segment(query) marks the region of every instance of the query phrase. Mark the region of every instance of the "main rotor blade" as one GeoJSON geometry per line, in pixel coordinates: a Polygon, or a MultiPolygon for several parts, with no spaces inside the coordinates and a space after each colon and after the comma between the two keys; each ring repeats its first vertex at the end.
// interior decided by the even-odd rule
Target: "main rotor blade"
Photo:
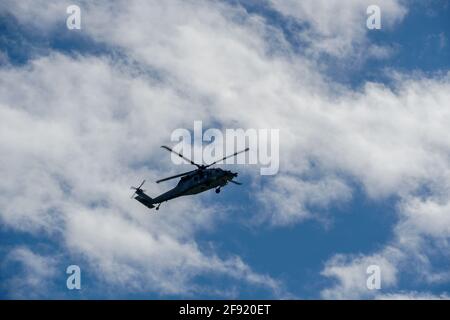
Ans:
{"type": "Polygon", "coordinates": [[[194,162],[190,159],[184,156],[180,153],[176,152],[170,148],[166,146],[161,146],[161,148],[163,148],[177,155],[187,161],[191,164],[197,166],[198,168],[202,168],[200,167],[202,166],[194,162]]]}
{"type": "Polygon", "coordinates": [[[196,171],[197,170],[193,170],[191,171],[190,171],[176,175],[156,181],[156,183],[158,183],[169,180],[180,177],[187,175],[196,171]]]}
{"type": "Polygon", "coordinates": [[[204,167],[207,168],[219,162],[229,158],[232,157],[233,157],[241,153],[249,151],[249,150],[248,146],[247,148],[241,151],[237,152],[236,152],[233,154],[226,156],[221,159],[214,162],[204,167]]]}

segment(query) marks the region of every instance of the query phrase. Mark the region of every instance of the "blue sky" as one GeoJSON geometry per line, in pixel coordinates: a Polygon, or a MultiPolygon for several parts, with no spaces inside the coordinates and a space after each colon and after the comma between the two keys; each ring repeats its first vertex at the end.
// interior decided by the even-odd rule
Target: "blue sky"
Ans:
{"type": "MultiPolygon", "coordinates": [[[[450,286],[448,244],[448,181],[444,178],[450,170],[444,123],[449,119],[446,98],[450,87],[450,3],[446,1],[395,1],[402,10],[381,4],[383,29],[365,30],[365,12],[350,1],[343,5],[360,24],[340,26],[357,30],[345,36],[337,30],[327,34],[322,28],[334,16],[306,14],[313,1],[303,7],[291,2],[237,0],[210,2],[202,8],[213,18],[195,16],[195,4],[168,6],[153,34],[141,15],[124,10],[120,1],[106,12],[117,14],[116,29],[97,6],[81,2],[83,30],[72,31],[65,28],[65,14],[53,18],[64,5],[54,7],[46,13],[33,3],[33,16],[42,18],[41,26],[29,20],[23,8],[0,6],[0,66],[3,77],[0,104],[6,115],[25,112],[23,117],[11,118],[0,144],[5,158],[2,170],[5,178],[0,206],[0,298],[100,299],[195,298],[298,298],[302,299],[448,297],[450,286]],[[242,52],[243,48],[259,58],[263,74],[277,78],[283,93],[280,103],[292,103],[292,110],[299,110],[298,128],[305,127],[311,143],[292,140],[300,134],[290,127],[295,119],[275,119],[273,124],[281,128],[280,171],[277,176],[254,177],[260,170],[232,165],[244,186],[229,185],[218,195],[212,192],[162,206],[157,215],[149,215],[146,208],[129,199],[128,187],[146,177],[148,193],[153,196],[174,185],[173,181],[157,187],[152,181],[186,168],[171,166],[169,155],[157,146],[170,143],[170,131],[183,125],[190,130],[194,119],[204,121],[204,126],[227,128],[235,120],[241,127],[260,127],[271,122],[256,116],[260,101],[242,97],[243,105],[228,108],[227,103],[242,100],[233,85],[251,90],[259,78],[241,73],[235,82],[220,68],[242,52]],[[213,65],[206,66],[209,55],[188,65],[166,58],[195,52],[200,56],[216,43],[193,37],[192,42],[172,41],[170,21],[179,15],[185,17],[178,30],[193,31],[199,25],[208,37],[208,26],[229,46],[213,65]],[[370,262],[381,264],[382,290],[368,292],[356,275],[370,262]],[[320,118],[306,116],[310,105],[326,105],[335,97],[337,108],[354,103],[356,108],[320,118]],[[381,109],[382,116],[350,118],[370,105],[371,99],[401,110],[408,105],[404,114],[381,109]],[[72,263],[82,267],[82,290],[67,291],[65,268],[72,263]],[[342,117],[335,132],[350,132],[333,145],[349,158],[332,153],[333,147],[322,140],[342,117]],[[343,53],[318,49],[329,38],[343,45],[343,53]],[[405,150],[412,159],[395,158],[385,140],[396,134],[391,148],[405,150]],[[341,141],[354,136],[373,149],[355,149],[341,141]],[[14,131],[38,123],[29,129],[39,137],[38,142],[14,131]],[[374,45],[389,52],[383,58],[365,54],[374,45]],[[137,246],[133,239],[144,239],[158,248],[148,248],[149,260],[138,258],[147,254],[147,246],[137,246]],[[332,121],[330,128],[320,121],[309,130],[308,122],[329,117],[332,121]],[[430,119],[416,130],[404,119],[419,120],[430,119]],[[402,116],[393,130],[384,120],[402,116]],[[84,74],[64,81],[64,75],[76,70],[84,74]],[[297,82],[315,94],[295,92],[297,82]],[[138,22],[122,29],[119,21],[131,21],[129,15],[138,22]],[[61,140],[43,128],[61,130],[61,140]],[[338,181],[344,188],[335,191],[329,181],[338,181]],[[316,193],[325,199],[318,202],[308,199],[316,193]],[[154,96],[162,97],[158,106],[151,106],[154,96]],[[208,87],[210,73],[218,83],[208,87]],[[258,121],[240,112],[246,108],[258,121]],[[306,107],[296,107],[296,102],[305,99],[306,107]],[[18,148],[5,142],[10,135],[18,148]],[[430,225],[419,226],[423,215],[430,225]],[[292,5],[290,15],[281,6],[292,5]],[[433,172],[430,167],[442,168],[441,174],[433,172]],[[443,132],[435,123],[443,120],[443,132]],[[111,107],[103,102],[118,102],[111,107]],[[273,203],[268,207],[262,197],[273,203]],[[359,128],[354,121],[364,121],[359,128]],[[215,24],[214,15],[221,16],[215,24]],[[73,136],[66,134],[65,125],[73,136]]],[[[155,3],[142,9],[151,21],[155,3]]],[[[284,109],[269,105],[265,111],[283,114],[284,109]]]]}

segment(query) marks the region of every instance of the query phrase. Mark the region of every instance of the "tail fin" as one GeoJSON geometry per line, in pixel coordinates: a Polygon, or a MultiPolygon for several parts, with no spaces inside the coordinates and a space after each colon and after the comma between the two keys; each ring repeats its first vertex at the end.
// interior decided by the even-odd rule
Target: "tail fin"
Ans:
{"type": "Polygon", "coordinates": [[[144,194],[136,197],[135,199],[147,207],[151,209],[154,208],[153,201],[154,200],[150,197],[144,194]]]}

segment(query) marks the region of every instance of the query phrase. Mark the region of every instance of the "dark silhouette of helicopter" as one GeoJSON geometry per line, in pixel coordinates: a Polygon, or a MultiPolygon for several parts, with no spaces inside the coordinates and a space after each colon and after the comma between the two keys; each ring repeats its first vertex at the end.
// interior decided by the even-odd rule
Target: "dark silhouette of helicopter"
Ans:
{"type": "Polygon", "coordinates": [[[195,165],[197,169],[176,175],[156,181],[158,183],[180,177],[181,178],[176,187],[154,198],[149,197],[141,187],[145,184],[145,180],[137,187],[130,187],[135,191],[131,197],[138,201],[147,207],[151,209],[155,207],[157,211],[162,203],[181,196],[192,195],[206,191],[216,187],[215,193],[220,193],[221,188],[230,182],[238,185],[242,184],[232,179],[238,176],[238,174],[227,170],[223,170],[219,168],[208,168],[215,164],[228,158],[233,157],[243,152],[247,152],[249,148],[224,157],[221,159],[207,165],[200,165],[185,157],[180,153],[178,153],[166,146],[160,146],[163,148],[175,154],[189,162],[190,164],[195,165]]]}

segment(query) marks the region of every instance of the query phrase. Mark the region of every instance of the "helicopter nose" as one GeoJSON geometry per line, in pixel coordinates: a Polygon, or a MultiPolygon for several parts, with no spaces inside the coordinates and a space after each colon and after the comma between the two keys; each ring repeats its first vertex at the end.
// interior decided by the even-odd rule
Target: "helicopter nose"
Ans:
{"type": "Polygon", "coordinates": [[[231,179],[238,176],[238,173],[234,173],[230,171],[227,171],[226,173],[227,177],[231,178],[231,179]]]}

